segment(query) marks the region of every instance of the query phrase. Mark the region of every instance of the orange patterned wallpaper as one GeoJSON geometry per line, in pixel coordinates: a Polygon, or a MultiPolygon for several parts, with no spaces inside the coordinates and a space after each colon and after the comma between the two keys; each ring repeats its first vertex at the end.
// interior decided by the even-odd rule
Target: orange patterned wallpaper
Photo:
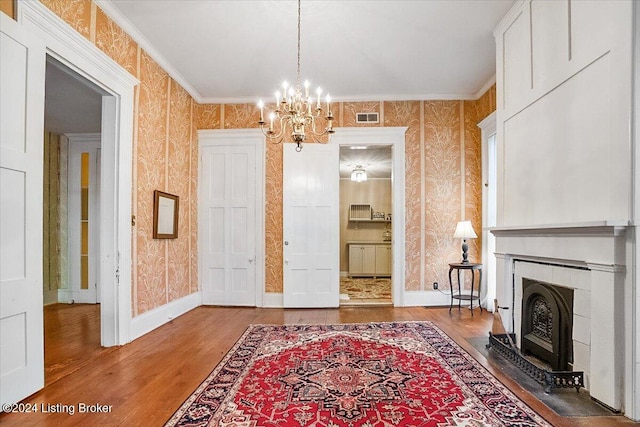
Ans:
{"type": "MultiPolygon", "coordinates": [[[[115,24],[90,0],[40,0],[48,7],[142,82],[135,92],[136,114],[134,129],[133,212],[137,219],[137,225],[133,232],[133,314],[137,315],[197,290],[197,129],[227,129],[256,127],[254,104],[199,105],[178,85],[120,28],[115,24]],[[154,188],[175,193],[181,197],[179,239],[158,241],[151,238],[151,221],[154,188]]],[[[480,131],[475,125],[496,108],[495,85],[477,101],[426,101],[346,102],[334,104],[335,126],[407,126],[406,141],[406,290],[430,290],[432,282],[448,283],[447,263],[460,258],[460,243],[452,238],[456,222],[464,217],[472,221],[477,233],[481,230],[481,184],[480,131]],[[355,112],[380,112],[380,124],[356,125],[355,112]]],[[[266,156],[266,292],[282,292],[282,145],[268,145],[266,156]]],[[[470,240],[470,259],[479,260],[480,239],[470,240]]]]}
{"type": "Polygon", "coordinates": [[[8,16],[15,19],[15,0],[0,0],[0,12],[4,13],[8,16]]]}
{"type": "Polygon", "coordinates": [[[132,212],[136,219],[136,225],[132,230],[132,311],[135,316],[197,291],[198,287],[197,266],[197,146],[193,99],[117,25],[90,0],[40,0],[45,5],[129,72],[140,80],[140,84],[135,90],[135,113],[133,152],[133,189],[132,212]],[[153,190],[160,190],[178,195],[180,199],[178,239],[156,240],[152,238],[153,190]]]}
{"type": "MultiPolygon", "coordinates": [[[[407,126],[405,154],[406,158],[406,203],[405,212],[406,228],[405,289],[411,291],[431,290],[433,281],[448,285],[448,263],[461,259],[461,241],[452,238],[457,222],[464,217],[473,221],[474,228],[479,235],[481,228],[481,166],[480,131],[475,125],[495,109],[495,85],[477,101],[417,101],[351,102],[336,103],[333,108],[337,126],[407,126]],[[382,116],[379,124],[357,125],[355,121],[355,112],[379,112],[382,116]]],[[[266,292],[282,292],[283,277],[282,264],[282,145],[267,144],[266,160],[266,292]]],[[[198,129],[227,129],[256,127],[256,107],[252,104],[233,104],[217,105],[197,105],[195,122],[198,129]]],[[[480,260],[481,239],[470,240],[470,260],[480,260]]]]}

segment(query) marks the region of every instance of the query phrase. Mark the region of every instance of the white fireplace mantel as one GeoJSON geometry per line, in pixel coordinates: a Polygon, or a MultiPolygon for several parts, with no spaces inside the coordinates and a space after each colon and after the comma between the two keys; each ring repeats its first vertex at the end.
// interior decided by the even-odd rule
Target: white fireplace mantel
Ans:
{"type": "Polygon", "coordinates": [[[625,329],[625,313],[630,308],[626,306],[624,295],[630,283],[627,265],[631,265],[628,241],[631,228],[626,222],[596,221],[595,222],[534,226],[519,226],[497,227],[490,230],[496,236],[497,281],[497,296],[500,307],[509,307],[502,314],[506,329],[519,335],[522,303],[522,280],[527,278],[573,289],[575,293],[573,333],[574,351],[574,369],[584,371],[588,390],[593,398],[616,410],[624,410],[624,394],[625,360],[619,349],[624,348],[627,336],[625,329]]]}

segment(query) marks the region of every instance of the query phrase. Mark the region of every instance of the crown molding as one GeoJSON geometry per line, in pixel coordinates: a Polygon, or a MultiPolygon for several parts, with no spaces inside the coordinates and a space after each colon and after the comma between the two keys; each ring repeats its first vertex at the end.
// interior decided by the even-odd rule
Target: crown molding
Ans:
{"type": "Polygon", "coordinates": [[[508,26],[512,24],[515,19],[523,10],[526,5],[530,4],[531,0],[517,0],[516,2],[508,12],[504,16],[496,26],[493,32],[494,37],[496,38],[505,32],[508,26]]]}
{"type": "Polygon", "coordinates": [[[473,101],[478,99],[488,91],[496,82],[496,74],[493,74],[493,76],[489,78],[489,79],[474,95],[473,101]]]}
{"type": "Polygon", "coordinates": [[[154,47],[130,21],[113,5],[112,0],[94,0],[94,3],[118,25],[166,72],[192,96],[196,102],[201,103],[203,98],[197,90],[172,66],[168,60],[157,51],[154,47]]]}
{"type": "MultiPolygon", "coordinates": [[[[428,94],[384,95],[364,95],[332,97],[331,102],[365,102],[388,101],[422,101],[445,100],[475,100],[480,97],[475,94],[428,94]]],[[[197,101],[202,104],[255,104],[260,97],[247,97],[204,97],[197,101]]]]}

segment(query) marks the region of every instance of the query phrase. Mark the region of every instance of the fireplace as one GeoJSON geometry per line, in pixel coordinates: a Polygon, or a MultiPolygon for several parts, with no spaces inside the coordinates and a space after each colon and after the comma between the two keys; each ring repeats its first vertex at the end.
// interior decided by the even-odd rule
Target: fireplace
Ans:
{"type": "Polygon", "coordinates": [[[569,371],[573,362],[573,343],[572,339],[573,317],[573,289],[568,288],[523,278],[523,288],[521,330],[521,351],[526,355],[532,355],[546,363],[555,371],[569,371]]]}
{"type": "Polygon", "coordinates": [[[626,336],[631,333],[625,326],[625,316],[630,320],[632,277],[626,268],[633,254],[628,251],[627,226],[604,223],[590,223],[571,226],[542,226],[520,227],[512,226],[491,230],[496,237],[496,296],[501,307],[501,315],[506,332],[514,334],[516,348],[542,359],[555,353],[554,345],[559,351],[556,356],[546,358],[553,371],[571,370],[584,373],[584,386],[592,398],[615,410],[622,410],[633,403],[633,394],[626,379],[633,377],[632,364],[625,361],[631,357],[626,336]],[[535,319],[533,327],[523,327],[527,320],[535,319]],[[566,346],[564,350],[560,351],[560,346],[566,346]]]}

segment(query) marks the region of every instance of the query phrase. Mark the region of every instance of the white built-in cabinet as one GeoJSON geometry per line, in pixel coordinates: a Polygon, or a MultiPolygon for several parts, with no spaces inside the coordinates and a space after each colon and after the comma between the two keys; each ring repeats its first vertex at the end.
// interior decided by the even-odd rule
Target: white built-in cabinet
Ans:
{"type": "Polygon", "coordinates": [[[352,277],[387,277],[391,276],[391,245],[383,243],[349,243],[349,276],[352,277]]]}

